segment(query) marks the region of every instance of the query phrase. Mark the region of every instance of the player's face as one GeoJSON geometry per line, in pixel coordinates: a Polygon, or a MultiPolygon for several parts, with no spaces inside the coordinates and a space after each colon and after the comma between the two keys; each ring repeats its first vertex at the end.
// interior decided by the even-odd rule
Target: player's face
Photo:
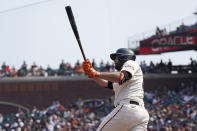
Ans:
{"type": "Polygon", "coordinates": [[[114,61],[115,66],[115,70],[116,68],[119,72],[121,70],[122,66],[123,65],[119,62],[118,57],[117,55],[114,61]]]}
{"type": "Polygon", "coordinates": [[[116,56],[114,62],[116,65],[118,62],[118,56],[116,56]]]}

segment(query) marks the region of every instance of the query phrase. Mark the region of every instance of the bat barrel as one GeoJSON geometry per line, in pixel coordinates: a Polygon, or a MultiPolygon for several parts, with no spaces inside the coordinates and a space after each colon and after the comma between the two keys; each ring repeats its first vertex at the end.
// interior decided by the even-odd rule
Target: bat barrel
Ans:
{"type": "Polygon", "coordinates": [[[75,36],[81,51],[82,55],[84,59],[85,61],[86,59],[85,54],[83,50],[79,35],[78,30],[76,25],[74,16],[72,12],[72,10],[70,6],[67,6],[65,7],[69,20],[70,23],[75,36]]]}

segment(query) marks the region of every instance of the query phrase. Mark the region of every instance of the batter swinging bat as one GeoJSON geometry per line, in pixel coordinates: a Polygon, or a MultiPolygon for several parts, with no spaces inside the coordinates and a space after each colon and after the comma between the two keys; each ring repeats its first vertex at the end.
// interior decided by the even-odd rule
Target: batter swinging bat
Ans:
{"type": "Polygon", "coordinates": [[[72,12],[72,10],[70,6],[66,6],[65,8],[70,22],[71,26],[77,41],[80,48],[81,52],[83,56],[83,59],[86,60],[86,59],[82,46],[79,35],[78,30],[76,25],[74,16],[72,12]]]}

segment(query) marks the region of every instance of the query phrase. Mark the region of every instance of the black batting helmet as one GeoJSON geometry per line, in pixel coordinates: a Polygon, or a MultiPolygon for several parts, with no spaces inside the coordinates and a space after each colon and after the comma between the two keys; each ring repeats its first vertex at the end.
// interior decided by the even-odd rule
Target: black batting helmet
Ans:
{"type": "Polygon", "coordinates": [[[110,54],[110,58],[113,60],[115,60],[116,56],[118,56],[118,60],[123,63],[129,60],[131,60],[135,61],[136,57],[134,52],[130,49],[126,48],[121,48],[117,50],[116,53],[114,53],[110,54]]]}

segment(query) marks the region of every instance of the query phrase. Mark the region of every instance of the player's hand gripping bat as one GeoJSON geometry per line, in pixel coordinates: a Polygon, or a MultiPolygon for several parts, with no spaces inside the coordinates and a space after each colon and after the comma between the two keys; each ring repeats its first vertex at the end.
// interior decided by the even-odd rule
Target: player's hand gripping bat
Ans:
{"type": "Polygon", "coordinates": [[[77,41],[79,46],[85,62],[86,60],[86,59],[82,46],[79,35],[78,30],[76,25],[74,16],[72,12],[72,10],[70,6],[66,6],[65,8],[70,22],[71,26],[77,41]]]}

